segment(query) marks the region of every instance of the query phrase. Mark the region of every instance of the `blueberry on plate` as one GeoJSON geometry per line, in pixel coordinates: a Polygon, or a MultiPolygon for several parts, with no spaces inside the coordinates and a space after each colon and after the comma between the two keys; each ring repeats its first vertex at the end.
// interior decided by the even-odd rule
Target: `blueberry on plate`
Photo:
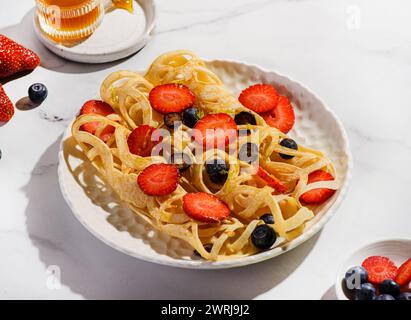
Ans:
{"type": "Polygon", "coordinates": [[[405,292],[401,293],[398,297],[397,300],[410,300],[411,302],[411,292],[405,292]]]}
{"type": "Polygon", "coordinates": [[[236,113],[234,120],[237,125],[244,125],[248,124],[252,125],[256,125],[256,121],[255,117],[251,112],[243,111],[237,114],[236,113]]]}
{"type": "Polygon", "coordinates": [[[175,128],[176,128],[181,125],[182,121],[182,117],[180,113],[174,112],[164,115],[164,122],[167,127],[172,129],[175,128]]]}
{"type": "Polygon", "coordinates": [[[213,183],[220,184],[224,184],[228,176],[229,167],[224,160],[223,160],[219,158],[214,158],[211,162],[207,162],[206,165],[206,170],[210,179],[213,183]]]}
{"type": "Polygon", "coordinates": [[[168,160],[168,163],[177,165],[178,168],[180,173],[185,171],[190,167],[192,163],[191,159],[189,155],[183,152],[176,152],[172,154],[171,155],[168,160]]]}
{"type": "Polygon", "coordinates": [[[259,249],[265,250],[270,248],[275,242],[277,238],[277,237],[273,229],[269,226],[265,224],[259,226],[257,226],[254,231],[253,231],[251,236],[251,240],[254,246],[259,249]]]}
{"type": "Polygon", "coordinates": [[[382,294],[387,294],[393,296],[394,298],[398,296],[400,293],[400,287],[394,280],[390,279],[386,279],[381,283],[379,287],[381,295],[382,294]]]}
{"type": "Polygon", "coordinates": [[[257,145],[254,143],[248,142],[244,144],[240,147],[240,148],[238,156],[239,160],[243,161],[250,164],[256,162],[259,156],[259,149],[257,145]]]}
{"type": "Polygon", "coordinates": [[[361,266],[354,266],[347,271],[345,275],[345,280],[346,286],[349,290],[358,289],[360,288],[360,286],[368,281],[368,272],[361,266]]]}
{"type": "Polygon", "coordinates": [[[394,300],[396,299],[392,296],[388,294],[381,294],[374,300],[394,300]]]}
{"type": "Polygon", "coordinates": [[[203,116],[204,115],[202,111],[196,108],[192,107],[192,108],[185,109],[182,116],[183,122],[185,125],[191,128],[193,128],[196,124],[203,116]]]}
{"type": "Polygon", "coordinates": [[[46,98],[48,94],[48,91],[45,85],[40,83],[35,83],[29,87],[28,94],[30,100],[34,103],[38,104],[44,101],[46,98]]]}
{"type": "Polygon", "coordinates": [[[265,224],[274,224],[274,218],[272,214],[271,213],[267,213],[260,216],[260,220],[264,221],[265,224]]]}
{"type": "Polygon", "coordinates": [[[374,300],[376,296],[376,290],[374,286],[372,284],[368,283],[363,283],[365,284],[361,284],[360,288],[356,290],[355,295],[355,300],[374,300]]]}
{"type": "MultiPolygon", "coordinates": [[[[211,244],[205,244],[204,247],[205,250],[210,253],[213,245],[211,244]]],[[[194,255],[201,257],[201,254],[196,250],[194,250],[194,255]]]]}
{"type": "MultiPolygon", "coordinates": [[[[293,140],[288,138],[284,138],[280,143],[280,145],[286,148],[292,149],[294,150],[298,150],[298,146],[296,142],[293,140]]],[[[279,155],[284,159],[291,159],[295,157],[292,155],[288,155],[280,153],[279,155]]]]}

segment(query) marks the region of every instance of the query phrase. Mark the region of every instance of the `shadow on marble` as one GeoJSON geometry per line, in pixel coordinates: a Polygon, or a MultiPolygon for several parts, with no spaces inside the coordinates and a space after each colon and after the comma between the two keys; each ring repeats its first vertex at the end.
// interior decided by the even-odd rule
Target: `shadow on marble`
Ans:
{"type": "Polygon", "coordinates": [[[38,160],[27,184],[22,190],[28,199],[28,205],[25,211],[27,231],[33,244],[38,250],[39,258],[46,268],[58,266],[61,272],[61,284],[65,287],[87,299],[251,299],[272,289],[283,281],[298,268],[315,245],[319,237],[319,234],[295,249],[270,260],[249,266],[225,270],[215,270],[211,271],[180,269],[148,263],[118,252],[97,239],[78,222],[64,201],[59,188],[57,170],[59,145],[61,137],[58,138],[38,160]]]}
{"type": "Polygon", "coordinates": [[[28,96],[26,96],[20,99],[15,103],[15,107],[21,111],[27,111],[32,110],[40,106],[42,104],[40,103],[36,103],[32,102],[28,96]]]}
{"type": "Polygon", "coordinates": [[[104,179],[87,158],[73,137],[70,137],[63,142],[63,148],[64,158],[68,169],[74,178],[78,185],[80,185],[87,197],[97,206],[101,207],[108,215],[106,220],[115,228],[121,232],[127,232],[133,237],[141,240],[159,254],[171,256],[176,259],[201,259],[194,255],[192,247],[184,241],[172,237],[151,227],[148,223],[134,213],[104,181],[104,179]]]}
{"type": "MultiPolygon", "coordinates": [[[[37,53],[41,60],[41,66],[49,70],[61,73],[79,74],[96,72],[102,70],[107,69],[120,63],[128,58],[121,59],[113,62],[98,64],[90,64],[78,63],[67,60],[56,55],[49,50],[38,40],[33,27],[33,20],[34,8],[26,13],[19,24],[6,27],[0,29],[0,34],[4,34],[12,39],[37,53]]],[[[5,79],[4,83],[13,80],[13,78],[5,79]]]]}
{"type": "Polygon", "coordinates": [[[335,287],[333,284],[323,295],[321,298],[321,300],[338,300],[335,289],[335,287]]]}

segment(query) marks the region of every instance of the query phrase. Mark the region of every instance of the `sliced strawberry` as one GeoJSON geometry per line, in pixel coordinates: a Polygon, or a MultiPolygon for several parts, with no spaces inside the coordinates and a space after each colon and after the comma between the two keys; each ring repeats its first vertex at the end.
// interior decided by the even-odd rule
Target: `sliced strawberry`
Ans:
{"type": "Polygon", "coordinates": [[[401,286],[405,286],[409,284],[411,280],[411,258],[410,258],[402,264],[398,270],[398,273],[395,279],[396,282],[401,286]]]}
{"type": "Polygon", "coordinates": [[[21,72],[35,69],[40,63],[40,58],[32,51],[26,48],[5,36],[0,34],[0,78],[4,78],[21,72]]]}
{"type": "Polygon", "coordinates": [[[111,126],[106,126],[102,131],[100,135],[100,139],[104,142],[107,142],[113,135],[115,131],[115,127],[111,126]]]}
{"type": "Polygon", "coordinates": [[[153,137],[153,135],[156,130],[155,128],[148,125],[140,125],[132,131],[127,140],[128,146],[131,153],[137,155],[144,157],[147,157],[151,155],[152,150],[157,144],[161,142],[162,138],[160,135],[158,139],[153,137]]]}
{"type": "MultiPolygon", "coordinates": [[[[98,100],[88,100],[83,106],[80,111],[80,115],[88,114],[92,114],[106,116],[115,112],[110,105],[105,102],[98,100]]],[[[113,134],[116,129],[112,126],[106,126],[101,133],[100,138],[102,141],[107,142],[113,134]]],[[[98,125],[99,127],[99,122],[90,122],[82,125],[80,130],[86,131],[94,135],[96,132],[98,125]]]]}
{"type": "Polygon", "coordinates": [[[164,84],[156,87],[151,90],[149,96],[149,100],[152,108],[159,112],[163,114],[167,114],[173,112],[179,113],[193,105],[195,101],[195,96],[186,86],[179,84],[164,84]]]}
{"type": "Polygon", "coordinates": [[[280,96],[277,105],[270,111],[266,113],[262,114],[262,116],[266,122],[269,126],[274,127],[284,133],[288,133],[292,128],[295,122],[295,116],[293,108],[289,100],[284,96],[280,96]]]}
{"type": "Polygon", "coordinates": [[[107,103],[100,100],[90,100],[86,102],[85,102],[80,111],[80,115],[87,114],[94,114],[106,116],[110,114],[114,113],[114,111],[111,106],[107,103]]]}
{"type": "MultiPolygon", "coordinates": [[[[321,204],[332,196],[335,192],[335,190],[324,188],[318,188],[320,189],[315,189],[308,191],[304,193],[300,196],[300,201],[306,204],[321,204]]],[[[309,174],[308,179],[308,184],[320,181],[329,181],[334,180],[334,177],[329,173],[323,170],[318,170],[309,174]]]]}
{"type": "Polygon", "coordinates": [[[365,268],[368,273],[368,280],[374,284],[378,284],[382,283],[386,279],[395,279],[398,270],[394,263],[390,259],[386,257],[380,256],[370,256],[362,262],[362,266],[365,268]]]}
{"type": "Polygon", "coordinates": [[[257,113],[262,113],[267,112],[273,109],[277,105],[279,96],[276,89],[272,86],[267,84],[256,84],[249,87],[242,91],[238,99],[242,105],[251,110],[257,113]]]}
{"type": "Polygon", "coordinates": [[[177,166],[169,164],[152,164],[144,169],[139,175],[137,179],[137,182],[139,186],[145,194],[153,196],[162,196],[170,194],[177,188],[179,179],[179,174],[177,166]]]}
{"type": "MultiPolygon", "coordinates": [[[[1,84],[0,85],[0,125],[6,123],[13,117],[14,113],[14,107],[11,101],[5,92],[1,84]]],[[[1,65],[1,60],[0,63],[1,65]]]]}
{"type": "Polygon", "coordinates": [[[221,200],[214,195],[202,192],[196,193],[187,193],[183,198],[183,208],[186,214],[190,217],[198,221],[212,223],[222,221],[230,215],[230,210],[226,204],[221,200]]]}
{"type": "Polygon", "coordinates": [[[201,143],[208,148],[216,148],[221,145],[223,146],[227,145],[235,139],[237,135],[237,126],[233,118],[227,114],[223,113],[218,113],[216,114],[209,114],[205,116],[198,121],[194,127],[194,137],[196,141],[201,143]]]}
{"type": "Polygon", "coordinates": [[[278,179],[263,169],[262,167],[258,166],[256,174],[260,178],[269,186],[276,190],[277,192],[282,193],[286,192],[286,186],[278,179]]]}

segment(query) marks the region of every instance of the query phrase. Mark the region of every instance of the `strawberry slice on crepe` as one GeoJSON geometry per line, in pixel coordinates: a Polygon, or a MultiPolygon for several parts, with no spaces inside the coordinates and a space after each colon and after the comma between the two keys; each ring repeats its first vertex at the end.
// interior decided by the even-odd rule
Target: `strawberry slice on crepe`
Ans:
{"type": "Polygon", "coordinates": [[[255,84],[243,90],[240,95],[238,100],[242,105],[251,110],[255,112],[260,114],[272,110],[276,106],[278,102],[279,96],[276,89],[272,86],[267,84],[255,84]]]}
{"type": "Polygon", "coordinates": [[[293,127],[295,122],[295,117],[294,110],[288,98],[284,96],[280,96],[277,105],[270,111],[261,115],[269,126],[274,127],[284,133],[288,133],[293,127]]]}
{"type": "MultiPolygon", "coordinates": [[[[331,189],[325,188],[319,188],[308,191],[304,193],[300,196],[300,201],[306,204],[320,204],[324,202],[332,196],[336,191],[331,189]]],[[[334,177],[329,173],[323,170],[318,170],[309,174],[308,179],[308,184],[321,181],[329,181],[334,180],[334,177]]]]}
{"type": "Polygon", "coordinates": [[[204,147],[211,148],[216,148],[221,146],[219,145],[225,146],[234,141],[237,135],[237,126],[233,118],[227,114],[223,113],[217,113],[215,114],[209,114],[205,116],[198,121],[194,127],[194,137],[196,141],[200,143],[202,142],[204,147]]]}
{"type": "Polygon", "coordinates": [[[157,111],[162,114],[174,113],[179,113],[193,105],[195,101],[195,96],[186,86],[179,84],[175,84],[165,84],[157,86],[150,91],[149,97],[150,105],[157,111]]]}
{"type": "Polygon", "coordinates": [[[257,169],[256,175],[261,179],[269,186],[271,187],[275,190],[280,193],[285,193],[286,191],[286,187],[283,182],[282,182],[278,179],[263,169],[262,167],[258,166],[257,169]]]}
{"type": "Polygon", "coordinates": [[[139,186],[145,194],[152,196],[164,196],[170,194],[177,189],[178,185],[179,177],[179,172],[177,166],[169,164],[152,164],[144,169],[139,175],[137,181],[139,186]]]}
{"type": "Polygon", "coordinates": [[[230,214],[230,210],[224,202],[214,195],[203,192],[199,192],[195,193],[187,193],[183,198],[183,208],[186,214],[190,217],[198,221],[203,222],[213,223],[221,221],[228,217],[230,214]]]}
{"type": "MultiPolygon", "coordinates": [[[[98,100],[88,100],[83,106],[80,111],[80,115],[89,114],[107,116],[115,112],[110,105],[105,102],[98,100]]],[[[100,139],[107,142],[113,134],[116,129],[112,126],[106,126],[103,130],[100,135],[100,139]]],[[[90,122],[82,125],[80,129],[83,131],[86,131],[94,135],[95,135],[98,125],[99,127],[99,122],[90,122]]]]}

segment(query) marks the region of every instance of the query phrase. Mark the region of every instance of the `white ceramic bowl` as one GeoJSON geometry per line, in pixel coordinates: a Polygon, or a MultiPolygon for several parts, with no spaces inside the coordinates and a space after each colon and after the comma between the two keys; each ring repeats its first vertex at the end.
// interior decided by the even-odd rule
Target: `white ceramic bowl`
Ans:
{"type": "MultiPolygon", "coordinates": [[[[342,124],[322,100],[303,85],[273,71],[268,71],[256,66],[239,62],[214,60],[206,63],[214,71],[234,94],[238,95],[241,90],[254,83],[269,83],[278,88],[280,93],[288,96],[295,107],[296,117],[296,125],[290,133],[299,143],[325,151],[335,164],[337,174],[341,182],[341,187],[328,201],[318,208],[315,218],[307,223],[304,233],[290,242],[282,244],[270,250],[247,257],[231,260],[216,262],[205,261],[194,256],[193,251],[188,245],[179,240],[162,233],[149,229],[138,220],[125,204],[118,200],[111,190],[98,181],[95,171],[76,147],[68,127],[63,137],[59,155],[59,181],[63,196],[77,218],[88,230],[105,243],[120,251],[137,258],[156,263],[187,268],[210,269],[228,268],[246,265],[262,261],[279,255],[294,248],[309,239],[321,229],[338,208],[347,190],[352,163],[346,134],[342,124]]],[[[100,85],[96,82],[96,89],[100,85]]]]}
{"type": "Polygon", "coordinates": [[[389,258],[399,267],[404,262],[411,257],[411,239],[388,239],[371,243],[362,247],[349,256],[345,262],[342,265],[338,273],[335,286],[337,298],[340,300],[349,300],[349,297],[345,293],[343,282],[346,271],[353,266],[359,266],[368,256],[384,256],[389,258]]]}

